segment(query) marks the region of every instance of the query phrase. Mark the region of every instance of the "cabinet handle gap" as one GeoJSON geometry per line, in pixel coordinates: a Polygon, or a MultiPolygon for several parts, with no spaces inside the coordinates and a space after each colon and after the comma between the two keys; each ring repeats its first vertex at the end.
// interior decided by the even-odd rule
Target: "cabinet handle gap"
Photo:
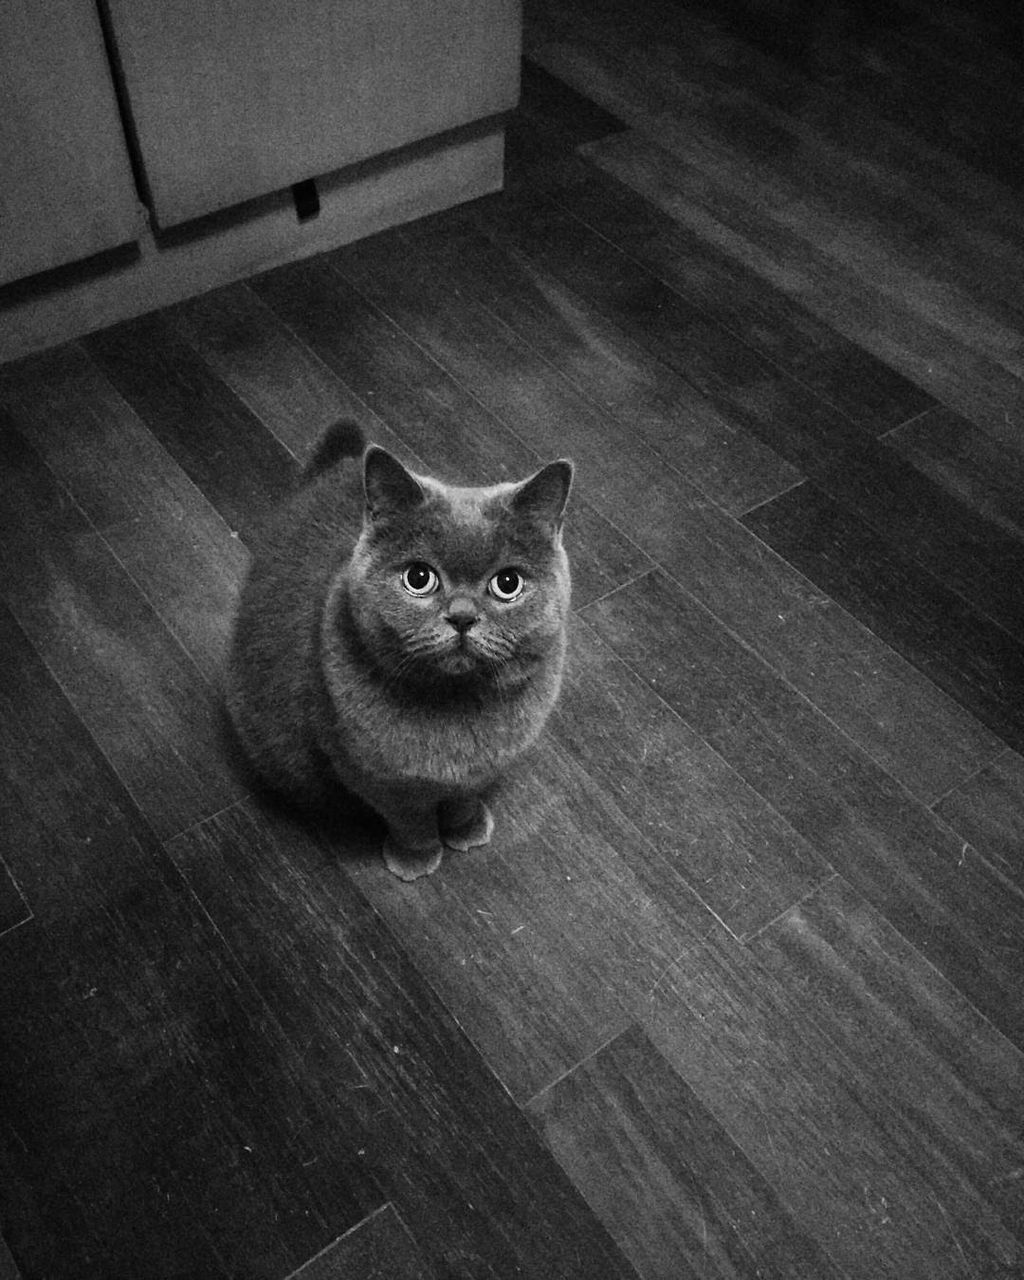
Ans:
{"type": "Polygon", "coordinates": [[[296,211],[297,218],[300,223],[317,217],[320,212],[320,201],[319,194],[315,179],[308,179],[295,184],[291,188],[292,195],[296,211]]]}

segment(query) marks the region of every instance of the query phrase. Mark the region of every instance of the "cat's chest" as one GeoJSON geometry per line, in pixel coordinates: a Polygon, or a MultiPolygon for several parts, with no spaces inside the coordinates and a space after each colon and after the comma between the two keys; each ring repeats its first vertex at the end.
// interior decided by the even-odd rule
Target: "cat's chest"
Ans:
{"type": "Polygon", "coordinates": [[[395,785],[403,782],[461,788],[484,785],[502,771],[535,738],[540,723],[533,697],[474,703],[468,701],[428,703],[399,700],[349,688],[335,701],[333,734],[337,746],[352,767],[377,782],[395,785]]]}

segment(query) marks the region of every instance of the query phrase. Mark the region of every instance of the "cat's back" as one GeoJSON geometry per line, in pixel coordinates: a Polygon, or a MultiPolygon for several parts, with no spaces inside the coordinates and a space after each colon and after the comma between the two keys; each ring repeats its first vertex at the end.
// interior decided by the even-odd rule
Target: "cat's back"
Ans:
{"type": "Polygon", "coordinates": [[[358,535],[362,504],[359,467],[341,458],[318,470],[309,470],[293,494],[272,517],[255,544],[249,569],[238,599],[229,655],[225,694],[229,714],[250,757],[269,779],[293,790],[304,786],[315,741],[318,625],[331,582],[347,562],[358,535]]]}

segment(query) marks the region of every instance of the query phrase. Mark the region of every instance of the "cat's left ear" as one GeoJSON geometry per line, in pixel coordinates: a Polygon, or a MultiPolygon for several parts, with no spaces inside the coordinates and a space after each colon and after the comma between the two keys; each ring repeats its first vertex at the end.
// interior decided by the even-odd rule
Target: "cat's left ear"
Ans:
{"type": "Polygon", "coordinates": [[[565,458],[547,465],[519,486],[512,499],[512,508],[516,513],[530,518],[555,533],[560,531],[573,479],[573,464],[565,458]]]}

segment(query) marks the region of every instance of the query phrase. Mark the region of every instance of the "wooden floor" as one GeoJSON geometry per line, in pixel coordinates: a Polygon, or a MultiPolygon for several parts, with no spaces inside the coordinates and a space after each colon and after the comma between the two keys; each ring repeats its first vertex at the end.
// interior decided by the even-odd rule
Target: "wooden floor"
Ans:
{"type": "Polygon", "coordinates": [[[691,1277],[934,1280],[1024,1276],[1024,78],[1016,6],[742,0],[537,0],[527,6],[524,106],[512,122],[507,194],[261,277],[0,370],[0,751],[5,787],[0,805],[0,1276],[36,1280],[532,1277],[542,1280],[691,1277]],[[226,630],[249,539],[327,423],[346,413],[410,462],[457,481],[519,477],[548,456],[573,455],[580,473],[571,523],[576,582],[571,667],[561,708],[537,756],[500,799],[495,843],[410,888],[383,872],[376,829],[319,830],[249,794],[221,720],[217,690],[226,630]]]}

